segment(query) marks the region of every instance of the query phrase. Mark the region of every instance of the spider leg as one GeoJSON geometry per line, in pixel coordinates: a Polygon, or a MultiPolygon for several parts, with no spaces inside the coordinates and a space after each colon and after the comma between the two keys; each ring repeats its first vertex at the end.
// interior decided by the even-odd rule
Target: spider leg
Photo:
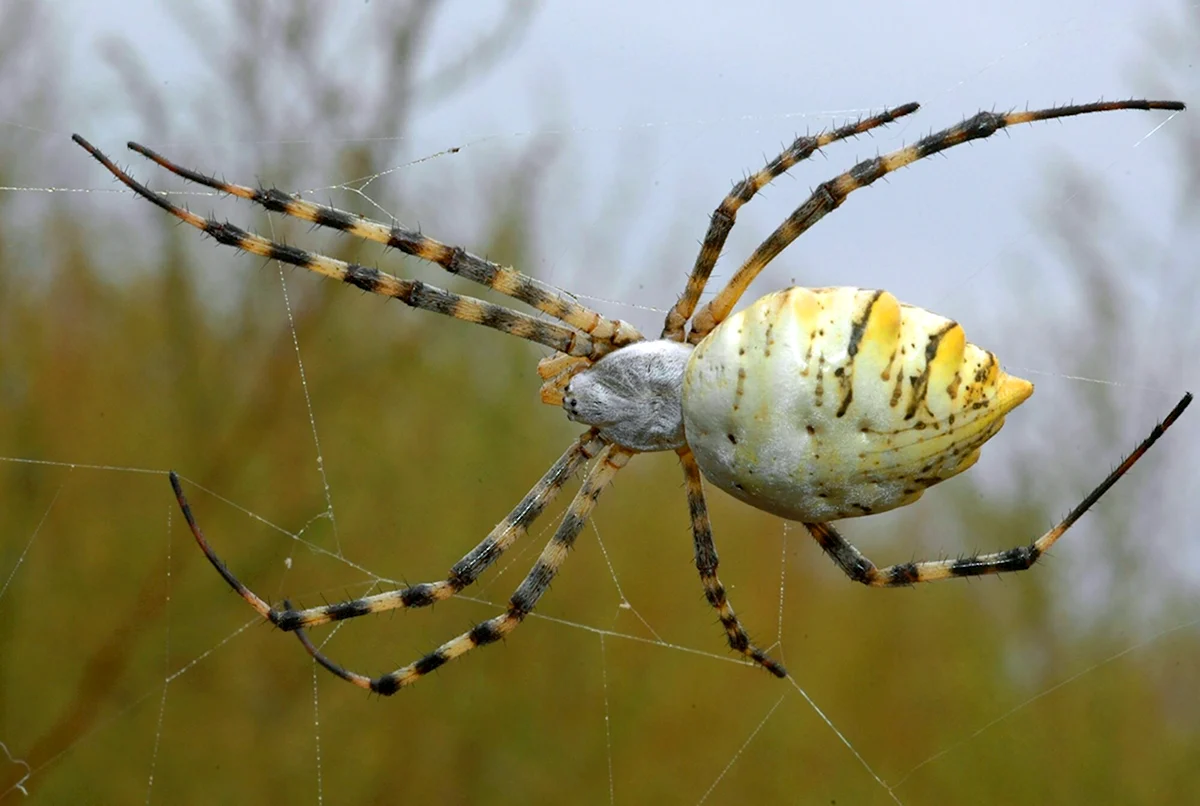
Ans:
{"type": "Polygon", "coordinates": [[[172,471],[170,480],[185,519],[204,554],[229,585],[265,618],[285,632],[393,609],[425,607],[455,596],[475,581],[510,547],[521,538],[583,464],[598,453],[602,443],[593,430],[584,433],[553,465],[512,511],[472,550],[452,567],[445,580],[418,584],[407,588],[303,610],[295,610],[285,601],[282,608],[274,608],[238,580],[212,549],[196,522],[177,475],[172,471]]]}
{"type": "Polygon", "coordinates": [[[981,112],[958,124],[930,135],[905,148],[861,162],[850,170],[818,186],[807,199],[757,248],[714,299],[696,313],[688,338],[691,343],[697,343],[726,318],[753,280],[781,251],[828,213],[840,206],[849,194],[906,165],[960,144],[989,137],[998,131],[1012,125],[1097,112],[1129,109],[1178,111],[1184,109],[1184,103],[1173,101],[1128,100],[1056,107],[1041,110],[1005,113],[981,112]]]}
{"type": "Polygon", "coordinates": [[[595,506],[599,495],[616,474],[628,461],[632,454],[614,445],[609,445],[604,449],[588,474],[559,526],[529,573],[511,597],[505,613],[478,624],[468,631],[448,641],[415,662],[387,674],[372,678],[348,670],[332,661],[315,647],[302,629],[295,630],[298,638],[317,663],[335,675],[362,688],[384,695],[389,695],[416,682],[421,677],[475,648],[496,642],[511,633],[534,608],[554,578],[595,506]]]}
{"type": "Polygon", "coordinates": [[[695,563],[705,590],[705,596],[710,605],[717,611],[719,619],[726,632],[730,647],[782,679],[788,675],[785,668],[752,642],[748,634],[741,625],[717,575],[719,562],[706,503],[700,470],[691,451],[685,448],[678,452],[684,471],[694,541],[695,563]]]}
{"type": "Polygon", "coordinates": [[[669,340],[684,341],[684,329],[696,306],[726,242],[728,235],[735,223],[737,211],[765,186],[819,149],[836,141],[852,137],[892,122],[898,118],[915,112],[920,106],[915,103],[909,103],[839,128],[812,136],[801,136],[762,169],[738,182],[721,202],[710,218],[710,224],[682,295],[667,315],[661,337],[669,340]]]}
{"type": "Polygon", "coordinates": [[[1141,444],[1130,454],[1058,524],[1030,544],[1004,551],[950,560],[910,562],[879,568],[852,545],[830,523],[805,523],[806,528],[822,548],[851,579],[870,586],[883,587],[903,586],[952,578],[1011,572],[1028,569],[1092,506],[1136,463],[1178,418],[1192,401],[1192,395],[1188,392],[1141,444]]]}
{"type": "Polygon", "coordinates": [[[268,603],[248,588],[236,578],[226,565],[212,550],[196,521],[183,491],[179,476],[172,470],[168,476],[182,513],[198,544],[210,562],[232,589],[237,593],[263,617],[273,621],[275,612],[268,603]]]}
{"type": "Polygon", "coordinates": [[[591,336],[572,328],[544,321],[527,314],[471,297],[450,292],[416,280],[400,278],[373,268],[347,262],[272,241],[262,236],[233,225],[202,217],[172,203],[133,178],[114,164],[110,159],[79,135],[73,135],[73,140],[84,148],[119,180],[135,192],[185,223],[198,229],[222,243],[271,259],[297,266],[376,294],[396,298],[412,307],[431,311],[465,321],[481,324],[546,346],[569,355],[596,358],[614,349],[611,342],[593,340],[591,336]]]}
{"type": "Polygon", "coordinates": [[[438,265],[450,273],[465,278],[523,302],[589,335],[594,339],[620,345],[641,340],[643,336],[631,325],[619,320],[610,320],[549,285],[509,267],[504,267],[459,248],[449,246],[415,231],[374,221],[350,212],[300,199],[273,188],[256,188],[224,182],[178,165],[145,146],[130,141],[129,148],[184,179],[256,203],[269,210],[342,231],[363,239],[377,242],[438,265]]]}

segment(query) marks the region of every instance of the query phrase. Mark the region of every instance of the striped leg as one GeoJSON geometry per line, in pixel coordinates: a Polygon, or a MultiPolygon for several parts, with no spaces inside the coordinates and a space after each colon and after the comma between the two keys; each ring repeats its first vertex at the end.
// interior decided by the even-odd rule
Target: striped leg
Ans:
{"type": "Polygon", "coordinates": [[[641,336],[632,325],[618,320],[609,320],[549,285],[509,267],[504,267],[456,247],[449,246],[412,230],[386,225],[349,212],[299,199],[274,188],[255,188],[224,182],[178,165],[150,149],[130,141],[129,148],[184,179],[256,203],[269,210],[342,231],[360,238],[381,243],[405,253],[439,265],[451,274],[461,276],[523,302],[589,335],[594,339],[619,345],[641,340],[641,336]]]}
{"type": "Polygon", "coordinates": [[[411,306],[490,327],[549,347],[572,356],[599,358],[613,348],[612,342],[598,340],[573,328],[544,321],[527,314],[471,297],[457,294],[414,280],[399,278],[372,268],[339,260],[275,242],[233,225],[202,217],[168,201],[125,173],[100,151],[77,134],[72,138],[123,183],[138,194],[187,224],[209,235],[219,242],[271,259],[297,266],[376,294],[396,298],[411,306]]]}
{"type": "Polygon", "coordinates": [[[728,235],[735,223],[737,211],[766,185],[820,148],[836,141],[852,137],[891,122],[918,109],[919,104],[909,103],[831,131],[812,136],[800,136],[786,149],[762,169],[736,184],[712,214],[709,227],[682,296],[668,313],[661,338],[683,341],[685,324],[693,312],[722,251],[728,235]]]}
{"type": "Polygon", "coordinates": [[[593,430],[582,435],[555,463],[514,509],[470,552],[454,565],[445,580],[419,584],[398,590],[303,610],[294,610],[286,603],[282,609],[274,608],[238,580],[211,548],[195,520],[176,474],[170,475],[172,485],[185,518],[204,554],[230,586],[261,615],[283,630],[288,631],[395,609],[424,607],[455,596],[475,581],[512,545],[523,536],[584,462],[596,455],[602,444],[593,430]]]}
{"type": "Polygon", "coordinates": [[[923,138],[912,145],[882,156],[861,162],[850,170],[818,186],[807,200],[759,246],[716,297],[696,314],[688,339],[696,344],[728,316],[744,292],[765,266],[798,237],[828,213],[840,206],[849,194],[910,163],[960,144],[989,137],[1004,128],[1017,124],[1113,110],[1183,110],[1184,104],[1173,101],[1129,100],[1057,107],[1041,110],[1001,114],[982,112],[956,125],[923,138]]]}
{"type": "Polygon", "coordinates": [[[707,601],[717,611],[719,619],[726,632],[730,647],[766,669],[776,676],[782,678],[788,676],[785,668],[752,642],[748,634],[741,625],[732,606],[726,597],[725,590],[717,575],[719,561],[713,538],[711,524],[707,510],[700,470],[691,451],[685,448],[678,452],[684,471],[694,542],[695,561],[704,588],[707,601]]]}
{"type": "Polygon", "coordinates": [[[302,643],[316,661],[333,674],[360,687],[384,695],[389,695],[414,683],[423,676],[475,648],[496,642],[511,633],[536,606],[554,578],[595,506],[599,495],[633,454],[610,444],[604,449],[588,474],[559,526],[529,573],[511,597],[505,613],[480,623],[411,664],[376,678],[352,672],[331,661],[314,646],[303,629],[297,629],[296,633],[302,643]]]}
{"type": "Polygon", "coordinates": [[[952,578],[1011,572],[1028,569],[1092,506],[1136,463],[1178,418],[1191,402],[1193,396],[1188,392],[1176,405],[1167,416],[1133,452],[1126,458],[1057,525],[1030,544],[1004,551],[950,560],[910,562],[879,568],[852,545],[829,523],[806,523],[806,527],[822,548],[851,579],[870,586],[882,587],[903,586],[952,578]]]}

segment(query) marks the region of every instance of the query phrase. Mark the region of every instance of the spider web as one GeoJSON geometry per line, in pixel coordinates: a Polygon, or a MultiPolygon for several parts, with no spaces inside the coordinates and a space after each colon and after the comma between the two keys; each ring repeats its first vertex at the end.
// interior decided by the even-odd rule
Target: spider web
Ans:
{"type": "MultiPolygon", "coordinates": [[[[7,522],[0,562],[0,612],[6,620],[5,687],[40,705],[0,713],[0,762],[16,770],[0,798],[60,798],[88,782],[123,799],[172,802],[214,795],[328,801],[391,800],[436,791],[464,801],[733,802],[785,792],[800,802],[940,802],[951,787],[977,801],[1020,799],[1012,768],[1032,769],[1028,791],[1077,797],[1083,782],[1051,783],[1051,771],[1087,753],[1061,744],[1063,734],[1123,755],[1134,779],[1156,769],[1114,735],[1133,723],[1178,767],[1159,787],[1187,792],[1195,723],[1179,700],[1197,652],[1196,555],[1186,542],[1186,421],[1031,577],[909,592],[862,592],[847,584],[796,528],[712,496],[722,575],[743,621],[794,673],[781,684],[727,654],[694,578],[679,474],[672,457],[646,457],[620,476],[544,604],[506,645],[472,654],[392,701],[369,700],[314,667],[289,638],[267,631],[197,558],[169,498],[158,451],[141,443],[76,454],[26,448],[0,449],[0,464],[26,480],[30,518],[7,522]],[[103,519],[119,499],[135,499],[138,518],[81,532],[80,513],[103,519]],[[98,630],[79,616],[94,609],[147,625],[131,641],[97,611],[98,630]],[[425,770],[400,789],[381,769],[425,770]],[[92,702],[76,696],[92,679],[105,683],[92,702]],[[1104,701],[1110,722],[1087,711],[1104,701]],[[43,606],[62,597],[74,612],[43,606]]],[[[747,297],[790,283],[875,285],[964,321],[968,335],[1040,382],[1038,394],[967,477],[944,485],[911,510],[846,525],[871,557],[896,560],[1017,544],[1068,508],[1196,378],[1186,360],[1195,331],[1128,347],[1195,298],[1195,284],[1176,273],[1192,212],[1171,204],[1170,137],[1187,121],[1115,116],[1031,129],[906,170],[885,193],[863,192],[782,257],[747,297]],[[1072,232],[1044,235],[1009,207],[1068,224],[1120,220],[1134,236],[1103,243],[1118,264],[1137,254],[1141,279],[1077,273],[1072,232]],[[1057,151],[1082,167],[1046,173],[1057,151]],[[1084,173],[1120,200],[1107,207],[1084,173]],[[927,220],[961,205],[962,221],[927,220]]],[[[250,469],[212,484],[180,445],[164,459],[183,473],[201,524],[237,573],[264,596],[318,603],[440,577],[523,493],[572,433],[534,405],[531,351],[457,323],[395,310],[268,264],[261,272],[183,232],[179,242],[204,258],[201,292],[228,322],[243,305],[286,336],[280,438],[234,455],[250,469]],[[365,430],[345,403],[398,392],[376,378],[398,372],[413,392],[388,401],[404,428],[365,430]],[[330,358],[321,341],[390,331],[401,333],[387,349],[330,358]],[[261,284],[231,294],[233,273],[261,284]]],[[[623,107],[598,105],[560,125],[482,129],[434,114],[402,149],[415,155],[374,171],[315,169],[305,196],[418,224],[453,243],[523,249],[530,271],[652,332],[674,296],[718,189],[793,133],[868,112],[812,90],[832,73],[750,63],[722,65],[718,94],[739,100],[732,112],[676,96],[663,108],[669,83],[623,107]],[[527,192],[543,193],[525,233],[493,224],[496,208],[527,192]],[[495,188],[454,190],[500,161],[513,165],[495,188]],[[778,100],[788,83],[805,91],[796,102],[778,100]],[[547,191],[518,181],[541,170],[547,191]]],[[[1112,75],[1047,87],[1044,71],[1121,34],[1126,19],[1078,13],[1046,24],[1028,15],[1000,45],[969,29],[941,73],[914,66],[845,97],[926,103],[918,121],[833,150],[778,183],[741,215],[715,282],[801,199],[809,183],[1034,86],[1037,105],[1128,86],[1112,75]]],[[[344,624],[313,636],[336,659],[371,673],[400,664],[500,608],[558,521],[552,512],[466,596],[425,611],[344,624]]],[[[171,248],[149,211],[101,188],[92,173],[71,184],[29,181],[2,188],[36,204],[40,189],[88,192],[75,211],[139,234],[119,255],[171,248]]],[[[190,203],[322,251],[361,248],[184,188],[137,164],[135,172],[190,203]]],[[[220,137],[177,137],[186,164],[278,181],[220,137]]],[[[430,269],[367,252],[398,273],[446,282],[430,269]]],[[[226,411],[248,397],[243,376],[228,372],[226,411]]],[[[562,33],[548,13],[529,46],[562,33]]],[[[256,145],[271,153],[291,146],[279,138],[256,145]]],[[[581,49],[580,62],[613,58],[581,49]]],[[[97,415],[74,428],[103,427],[97,415]]]]}

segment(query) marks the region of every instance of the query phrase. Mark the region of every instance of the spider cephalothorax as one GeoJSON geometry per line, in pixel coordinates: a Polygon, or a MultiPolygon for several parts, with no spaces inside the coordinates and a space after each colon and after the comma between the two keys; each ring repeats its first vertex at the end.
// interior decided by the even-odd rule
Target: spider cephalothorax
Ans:
{"type": "Polygon", "coordinates": [[[565,386],[562,405],[570,420],[596,427],[601,437],[625,448],[640,452],[674,450],[685,447],[682,399],[684,374],[694,350],[689,344],[661,339],[641,342],[618,349],[572,377],[565,386]]]}
{"type": "Polygon", "coordinates": [[[821,547],[851,579],[878,587],[1027,569],[1144,454],[1192,401],[1187,393],[1143,442],[1055,527],[1028,544],[1009,550],[950,560],[911,562],[879,568],[842,537],[829,521],[884,511],[913,502],[929,487],[970,467],[1009,411],[1028,397],[1033,386],[1002,371],[993,354],[968,343],[956,322],[898,302],[887,292],[852,288],[793,288],[767,295],[737,314],[732,311],[752,281],[783,249],[855,191],[916,160],[1020,123],[1119,109],[1182,110],[1182,102],[1129,100],[1002,114],[984,112],[891,153],[862,162],[818,187],[751,255],[710,302],[696,309],[740,208],[770,181],[827,144],[868,131],[918,109],[911,103],[819,135],[801,137],[762,169],[738,183],[716,209],[683,293],[668,313],[659,339],[648,341],[628,323],[605,317],[543,282],[396,225],[382,224],[272,190],[228,184],[186,169],[135,143],[129,146],[175,174],[276,211],[389,245],[529,305],[548,319],[282,244],[181,208],[137,182],[77,134],[74,139],[125,185],[172,215],[230,246],[307,269],[410,305],[510,333],[555,350],[538,364],[543,402],[563,406],[571,419],[590,425],[505,518],[441,580],[310,609],[274,608],[240,582],[214,553],[192,515],[177,475],[170,474],[175,493],[196,540],[225,581],[262,615],[284,630],[293,631],[321,666],[358,686],[389,695],[465,652],[505,637],[532,611],[554,577],[609,481],[639,452],[674,450],[683,465],[698,574],[733,649],[780,677],[785,669],[751,641],[725,596],[701,476],[745,502],[802,523],[821,547]],[[502,613],[443,644],[409,665],[374,678],[343,669],[315,648],[303,628],[391,609],[422,607],[452,597],[471,584],[539,518],[565,484],[590,460],[591,466],[558,528],[502,613]]]}

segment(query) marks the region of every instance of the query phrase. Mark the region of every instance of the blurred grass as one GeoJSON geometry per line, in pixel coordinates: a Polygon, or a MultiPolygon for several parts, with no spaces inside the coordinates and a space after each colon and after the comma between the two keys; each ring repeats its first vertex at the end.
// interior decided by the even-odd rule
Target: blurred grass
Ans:
{"type": "MultiPolygon", "coordinates": [[[[259,625],[192,547],[170,496],[164,470],[183,473],[201,525],[236,572],[264,596],[314,603],[364,591],[373,578],[308,546],[319,546],[385,578],[437,579],[511,507],[575,434],[557,411],[537,404],[536,348],[284,270],[295,326],[284,315],[278,269],[211,247],[126,198],[99,195],[26,213],[29,194],[0,194],[0,221],[33,220],[20,230],[0,225],[0,455],[28,461],[0,461],[0,576],[7,576],[36,532],[0,603],[0,742],[38,770],[28,787],[37,802],[129,802],[145,798],[151,769],[157,802],[301,802],[314,798],[318,738],[323,792],[333,802],[607,802],[610,753],[616,802],[696,801],[782,695],[785,700],[721,783],[720,802],[884,803],[888,797],[789,685],[730,661],[692,569],[686,510],[674,457],[648,456],[622,475],[539,613],[568,623],[532,618],[507,644],[473,654],[392,700],[379,701],[319,673],[319,728],[314,726],[313,667],[293,639],[259,625]],[[328,517],[305,395],[309,394],[337,526],[328,517]],[[222,305],[209,305],[197,278],[214,275],[232,292],[222,305]],[[608,564],[637,612],[621,606],[608,564]],[[302,385],[292,336],[299,342],[307,390],[302,385]]],[[[1110,610],[1083,627],[1054,614],[1054,568],[1004,580],[881,593],[850,585],[797,530],[714,493],[713,510],[726,584],[748,627],[769,640],[782,614],[782,653],[800,682],[883,778],[893,783],[944,747],[954,752],[917,769],[898,791],[907,803],[1183,802],[1200,787],[1200,717],[1195,698],[1200,645],[1195,628],[1170,634],[1055,691],[977,736],[972,733],[1049,686],[1134,645],[1139,633],[1110,610]]],[[[1064,504],[1028,485],[1021,499],[983,498],[968,476],[891,520],[900,551],[959,550],[941,538],[969,528],[974,547],[1002,546],[1041,530],[1064,504]]],[[[371,674],[400,665],[496,609],[456,600],[428,612],[402,613],[345,624],[327,646],[338,661],[371,674]]],[[[481,181],[497,217],[473,249],[514,265],[533,265],[530,223],[544,155],[526,155],[481,181]]],[[[261,19],[247,5],[246,42],[230,43],[230,94],[253,99],[270,80],[238,55],[263,46],[267,31],[292,31],[271,62],[283,73],[320,29],[320,18],[261,19]]],[[[382,14],[398,99],[382,118],[361,122],[363,133],[403,132],[422,18],[382,14]]],[[[349,137],[343,151],[320,158],[300,148],[262,174],[283,185],[302,168],[324,165],[336,176],[366,176],[395,162],[385,146],[349,137]]],[[[549,517],[471,593],[500,604],[522,576],[555,522],[549,517]]],[[[321,143],[321,122],[339,110],[336,87],[316,86],[304,124],[321,143]]],[[[256,142],[272,142],[284,125],[264,115],[243,124],[256,142]]],[[[0,178],[37,171],[0,144],[0,178]]],[[[341,256],[358,255],[363,246],[315,234],[310,241],[341,256]]],[[[4,10],[8,27],[38,25],[31,3],[4,10]]],[[[141,88],[143,118],[169,129],[151,89],[141,88]]],[[[229,214],[282,234],[284,223],[238,207],[229,214]]],[[[1138,577],[1114,575],[1113,599],[1135,596],[1138,577]]],[[[0,794],[20,772],[0,763],[0,794]]],[[[54,73],[45,73],[42,99],[52,102],[54,73]]]]}

